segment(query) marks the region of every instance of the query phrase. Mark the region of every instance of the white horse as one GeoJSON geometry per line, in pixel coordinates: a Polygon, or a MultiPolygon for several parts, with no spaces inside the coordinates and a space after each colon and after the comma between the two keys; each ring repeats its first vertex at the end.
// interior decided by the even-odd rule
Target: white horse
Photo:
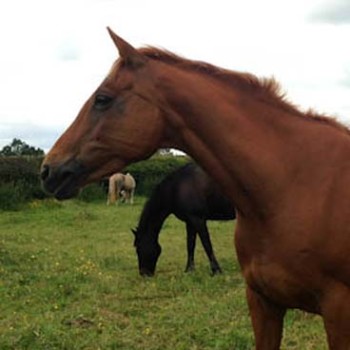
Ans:
{"type": "Polygon", "coordinates": [[[107,205],[115,203],[120,198],[127,203],[133,204],[133,200],[135,188],[136,188],[136,184],[135,180],[130,173],[124,174],[120,173],[116,173],[109,177],[109,187],[108,192],[107,205]]]}

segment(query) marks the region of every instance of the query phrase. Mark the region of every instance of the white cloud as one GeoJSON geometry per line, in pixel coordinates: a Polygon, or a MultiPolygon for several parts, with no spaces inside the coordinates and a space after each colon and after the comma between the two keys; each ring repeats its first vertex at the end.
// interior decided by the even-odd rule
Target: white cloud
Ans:
{"type": "Polygon", "coordinates": [[[63,39],[61,43],[59,45],[57,50],[57,54],[58,58],[64,61],[71,61],[80,59],[81,55],[79,44],[75,39],[68,37],[64,39],[63,39]]]}
{"type": "Polygon", "coordinates": [[[11,143],[14,138],[20,139],[30,145],[34,145],[44,150],[44,151],[48,151],[52,145],[52,140],[56,139],[65,130],[49,126],[44,127],[40,125],[36,125],[30,122],[25,122],[23,123],[2,123],[0,127],[0,133],[1,137],[0,142],[0,146],[1,148],[6,145],[11,143]]]}
{"type": "Polygon", "coordinates": [[[322,22],[334,24],[350,24],[350,2],[347,0],[334,0],[331,2],[327,2],[320,6],[318,10],[313,13],[310,17],[311,20],[318,22],[322,22]]]}

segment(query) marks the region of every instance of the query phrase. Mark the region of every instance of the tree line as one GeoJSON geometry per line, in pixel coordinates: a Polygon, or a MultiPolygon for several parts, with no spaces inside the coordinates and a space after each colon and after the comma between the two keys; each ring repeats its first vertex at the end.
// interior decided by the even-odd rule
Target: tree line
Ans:
{"type": "Polygon", "coordinates": [[[44,151],[42,149],[34,147],[29,145],[25,142],[19,139],[15,138],[14,138],[11,143],[3,147],[0,151],[0,156],[4,157],[19,156],[42,156],[44,155],[44,151]]]}

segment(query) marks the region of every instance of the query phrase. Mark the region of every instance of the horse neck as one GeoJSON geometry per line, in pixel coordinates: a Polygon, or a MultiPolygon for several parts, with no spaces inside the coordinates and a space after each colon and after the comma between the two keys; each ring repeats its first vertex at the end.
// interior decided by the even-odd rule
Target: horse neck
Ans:
{"type": "Polygon", "coordinates": [[[168,201],[163,198],[161,191],[160,192],[158,186],[153,192],[151,196],[146,203],[141,214],[138,229],[139,232],[142,232],[143,237],[150,241],[157,242],[160,230],[165,220],[170,214],[170,210],[167,205],[168,201]]]}
{"type": "Polygon", "coordinates": [[[296,138],[305,121],[291,108],[284,108],[241,91],[199,74],[178,71],[177,75],[173,73],[165,78],[161,87],[162,107],[169,127],[166,132],[171,147],[182,149],[200,163],[209,174],[220,183],[242,215],[261,216],[267,215],[272,208],[281,197],[281,191],[289,179],[287,175],[293,165],[291,161],[293,150],[290,146],[296,138]]]}

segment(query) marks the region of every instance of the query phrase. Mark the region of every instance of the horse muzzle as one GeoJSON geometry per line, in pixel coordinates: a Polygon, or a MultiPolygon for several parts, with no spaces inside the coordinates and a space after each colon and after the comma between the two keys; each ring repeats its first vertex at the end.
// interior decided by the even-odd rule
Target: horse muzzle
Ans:
{"type": "Polygon", "coordinates": [[[75,160],[71,160],[63,164],[56,166],[52,166],[48,163],[43,163],[40,176],[41,178],[43,188],[49,193],[54,195],[56,199],[61,200],[72,198],[78,195],[82,182],[87,176],[87,171],[85,167],[75,160]]]}

